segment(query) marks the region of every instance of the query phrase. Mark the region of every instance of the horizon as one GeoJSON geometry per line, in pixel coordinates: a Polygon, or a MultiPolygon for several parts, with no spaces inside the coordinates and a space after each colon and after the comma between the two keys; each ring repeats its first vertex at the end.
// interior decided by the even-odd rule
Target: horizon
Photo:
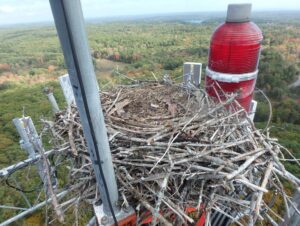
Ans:
{"type": "MultiPolygon", "coordinates": [[[[154,17],[161,17],[182,16],[186,16],[191,15],[196,16],[197,13],[199,17],[208,16],[204,14],[212,13],[214,15],[210,15],[210,18],[215,19],[223,17],[225,18],[226,10],[213,10],[211,11],[205,11],[175,12],[156,13],[140,14],[135,14],[115,16],[106,16],[92,17],[84,16],[85,22],[89,24],[89,23],[102,22],[115,22],[125,19],[138,21],[139,19],[143,20],[144,19],[154,19],[154,17]]],[[[23,22],[11,23],[0,23],[0,28],[18,27],[27,25],[31,26],[50,25],[54,25],[54,20],[48,19],[49,20],[44,20],[28,22],[27,21],[23,22]]],[[[252,10],[252,17],[254,20],[255,16],[266,16],[264,15],[258,15],[264,13],[283,13],[296,12],[300,12],[300,9],[287,9],[283,10],[277,9],[267,9],[263,10],[252,10]]],[[[300,18],[300,13],[299,16],[300,18]]]]}
{"type": "MultiPolygon", "coordinates": [[[[191,13],[208,13],[213,12],[226,13],[228,3],[241,3],[248,2],[252,4],[252,9],[253,13],[257,12],[300,11],[300,1],[294,0],[288,0],[284,2],[277,0],[260,2],[260,0],[252,0],[248,1],[234,0],[229,1],[223,0],[215,0],[216,4],[206,1],[200,2],[197,0],[154,0],[150,1],[142,0],[81,0],[84,16],[86,20],[97,19],[101,19],[121,17],[146,17],[154,15],[163,15],[191,13]]],[[[45,23],[49,23],[53,22],[53,19],[50,6],[49,1],[45,0],[25,0],[21,1],[15,0],[1,0],[0,7],[0,26],[24,24],[45,23]]]]}

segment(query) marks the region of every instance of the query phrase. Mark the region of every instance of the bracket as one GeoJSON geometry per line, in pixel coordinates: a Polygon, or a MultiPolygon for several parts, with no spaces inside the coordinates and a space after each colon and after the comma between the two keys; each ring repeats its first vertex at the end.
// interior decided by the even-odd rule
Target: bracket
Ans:
{"type": "MultiPolygon", "coordinates": [[[[116,216],[118,223],[119,226],[134,226],[136,225],[136,221],[137,219],[136,214],[134,210],[130,205],[129,207],[123,208],[116,214],[116,216]]],[[[103,209],[103,204],[98,205],[100,204],[95,203],[93,207],[94,207],[94,213],[96,218],[96,222],[97,222],[99,226],[112,226],[114,225],[114,221],[112,216],[110,216],[106,215],[103,209]]]]}
{"type": "Polygon", "coordinates": [[[202,65],[201,63],[191,62],[185,62],[183,66],[183,78],[184,86],[188,87],[191,83],[192,84],[198,88],[200,84],[201,80],[202,65]]]}

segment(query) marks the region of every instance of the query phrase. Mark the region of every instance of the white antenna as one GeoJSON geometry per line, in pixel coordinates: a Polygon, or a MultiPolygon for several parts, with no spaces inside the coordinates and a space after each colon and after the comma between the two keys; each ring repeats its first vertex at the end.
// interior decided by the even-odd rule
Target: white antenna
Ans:
{"type": "Polygon", "coordinates": [[[73,94],[72,86],[70,81],[69,74],[65,74],[65,75],[59,77],[59,81],[62,89],[63,91],[64,96],[68,106],[71,106],[71,104],[76,104],[75,101],[74,92],[73,94]]]}

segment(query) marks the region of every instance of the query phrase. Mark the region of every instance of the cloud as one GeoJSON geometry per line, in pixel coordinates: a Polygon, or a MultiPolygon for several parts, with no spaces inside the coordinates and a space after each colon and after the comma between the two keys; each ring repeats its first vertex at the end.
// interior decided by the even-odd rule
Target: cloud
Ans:
{"type": "Polygon", "coordinates": [[[15,8],[9,5],[0,5],[0,13],[11,13],[15,11],[15,8]]]}

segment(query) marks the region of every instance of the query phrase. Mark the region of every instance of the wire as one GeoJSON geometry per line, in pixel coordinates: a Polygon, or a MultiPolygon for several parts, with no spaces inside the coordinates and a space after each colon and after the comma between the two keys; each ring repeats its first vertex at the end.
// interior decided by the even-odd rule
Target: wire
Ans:
{"type": "Polygon", "coordinates": [[[82,75],[79,66],[79,62],[75,53],[76,53],[68,21],[66,15],[65,7],[63,1],[58,1],[61,2],[61,3],[63,15],[66,22],[66,28],[70,41],[70,45],[73,57],[74,63],[75,68],[78,76],[78,79],[82,94],[83,99],[83,103],[85,107],[88,121],[90,127],[90,131],[92,138],[98,164],[97,164],[99,168],[100,172],[100,176],[101,176],[108,202],[111,213],[116,226],[118,226],[118,222],[116,218],[112,204],[110,198],[110,196],[106,181],[104,175],[103,168],[102,170],[101,162],[102,162],[100,157],[98,148],[95,136],[94,129],[91,118],[90,113],[88,106],[86,94],[84,88],[82,79],[82,75]]]}
{"type": "MultiPolygon", "coordinates": [[[[42,187],[43,183],[41,183],[35,188],[31,190],[24,190],[20,188],[10,184],[9,179],[9,177],[7,177],[5,181],[6,185],[18,191],[25,193],[30,193],[34,192],[38,190],[42,187]]],[[[8,175],[11,176],[11,175],[12,174],[8,175]]]]}
{"type": "Polygon", "coordinates": [[[261,93],[266,100],[267,100],[269,108],[269,115],[267,123],[265,127],[262,132],[264,133],[269,127],[273,116],[272,108],[272,104],[270,100],[267,96],[263,91],[263,90],[260,89],[256,87],[256,90],[261,93]]]}
{"type": "MultiPolygon", "coordinates": [[[[42,187],[43,183],[42,181],[36,188],[35,188],[31,190],[24,190],[19,188],[15,186],[10,184],[9,179],[9,177],[20,169],[23,169],[18,167],[17,166],[16,164],[15,167],[10,170],[9,171],[7,174],[5,179],[2,180],[5,180],[6,185],[18,191],[25,193],[31,193],[38,190],[42,187]]],[[[22,161],[20,161],[20,163],[25,162],[27,161],[24,160],[22,161]]],[[[24,167],[26,167],[30,165],[30,164],[26,166],[24,167]]]]}

